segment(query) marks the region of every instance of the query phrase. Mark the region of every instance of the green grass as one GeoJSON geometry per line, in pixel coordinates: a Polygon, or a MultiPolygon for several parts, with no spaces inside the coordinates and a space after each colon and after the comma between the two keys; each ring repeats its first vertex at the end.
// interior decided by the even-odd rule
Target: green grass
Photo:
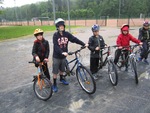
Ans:
{"type": "Polygon", "coordinates": [[[0,27],[0,40],[2,40],[14,38],[18,38],[19,37],[33,34],[33,33],[36,28],[40,28],[45,31],[52,31],[56,29],[55,26],[9,26],[7,27],[0,27]]]}
{"type": "MultiPolygon", "coordinates": [[[[4,40],[9,39],[16,38],[28,35],[33,35],[33,33],[35,29],[39,28],[43,30],[45,31],[43,32],[48,31],[55,31],[56,30],[55,26],[9,26],[5,27],[0,27],[0,40],[4,40]]],[[[78,26],[71,26],[71,28],[74,27],[80,27],[78,26]]]]}

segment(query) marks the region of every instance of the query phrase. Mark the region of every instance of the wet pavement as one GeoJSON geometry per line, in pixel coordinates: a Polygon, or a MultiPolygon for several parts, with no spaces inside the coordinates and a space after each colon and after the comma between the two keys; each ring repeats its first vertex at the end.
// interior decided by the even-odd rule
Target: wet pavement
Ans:
{"type": "MultiPolygon", "coordinates": [[[[95,81],[97,88],[95,94],[89,95],[83,91],[79,85],[75,76],[72,76],[67,78],[70,83],[67,87],[59,83],[59,78],[58,81],[58,87],[59,89],[57,93],[53,93],[52,97],[46,101],[38,100],[33,91],[32,75],[36,74],[36,69],[33,64],[28,64],[28,61],[32,60],[31,52],[34,39],[36,39],[32,36],[26,36],[19,39],[14,39],[0,42],[0,56],[1,66],[0,71],[1,75],[0,80],[0,113],[93,113],[150,113],[150,69],[150,65],[146,65],[142,62],[138,63],[139,83],[140,84],[136,85],[132,73],[123,71],[119,71],[119,82],[117,86],[113,87],[110,82],[107,72],[107,66],[99,71],[99,79],[95,81]]],[[[103,37],[108,45],[112,45],[115,44],[115,40],[117,36],[120,31],[116,28],[102,28],[100,32],[103,37]]],[[[88,39],[91,34],[90,28],[79,28],[77,29],[73,29],[74,36],[80,37],[81,41],[88,42],[88,39]]],[[[52,42],[52,36],[53,32],[48,32],[43,36],[49,41],[50,45],[50,56],[49,69],[51,74],[52,63],[51,59],[53,47],[52,42]]],[[[89,67],[89,52],[87,48],[81,52],[82,56],[82,61],[85,66],[89,67]]],[[[69,50],[75,50],[81,47],[74,44],[70,43],[69,50]]],[[[137,28],[132,28],[131,33],[135,36],[137,36],[138,30],[137,28]]],[[[73,58],[73,56],[69,56],[69,59],[73,58]]]]}

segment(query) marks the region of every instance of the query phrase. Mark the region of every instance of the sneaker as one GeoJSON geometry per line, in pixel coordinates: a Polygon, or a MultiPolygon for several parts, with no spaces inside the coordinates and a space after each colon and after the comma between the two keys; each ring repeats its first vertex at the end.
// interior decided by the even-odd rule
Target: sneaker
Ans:
{"type": "Polygon", "coordinates": [[[94,81],[95,80],[99,79],[98,78],[97,74],[93,74],[94,81]]]}
{"type": "Polygon", "coordinates": [[[138,62],[142,61],[142,59],[140,56],[138,59],[137,57],[137,61],[140,61],[138,62]]]}
{"type": "Polygon", "coordinates": [[[148,63],[147,59],[143,59],[145,60],[143,62],[148,65],[149,65],[149,61],[148,63]]]}
{"type": "Polygon", "coordinates": [[[52,85],[52,88],[55,93],[56,91],[57,93],[58,89],[57,85],[52,85]]]}
{"type": "Polygon", "coordinates": [[[64,79],[62,79],[59,81],[65,85],[68,85],[70,83],[68,82],[64,79]]]}

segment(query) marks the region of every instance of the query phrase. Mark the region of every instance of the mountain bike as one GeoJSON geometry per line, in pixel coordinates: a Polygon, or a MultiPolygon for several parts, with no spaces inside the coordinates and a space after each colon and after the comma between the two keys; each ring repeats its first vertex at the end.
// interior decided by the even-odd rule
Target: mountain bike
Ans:
{"type": "Polygon", "coordinates": [[[86,93],[91,94],[95,93],[96,89],[96,84],[94,79],[90,71],[84,66],[82,64],[80,61],[79,57],[80,55],[80,51],[86,47],[81,47],[81,48],[73,52],[69,52],[68,55],[73,55],[74,53],[75,57],[73,60],[69,61],[66,59],[66,65],[65,67],[66,69],[64,77],[72,75],[76,75],[75,74],[73,71],[76,66],[76,74],[77,80],[81,87],[86,93]],[[73,61],[74,63],[74,64],[72,68],[70,69],[69,63],[70,65],[73,61]]]}
{"type": "MultiPolygon", "coordinates": [[[[140,51],[138,50],[134,51],[135,47],[140,46],[138,45],[133,45],[129,46],[124,46],[121,50],[121,54],[119,58],[119,60],[117,64],[118,68],[120,68],[120,71],[122,67],[124,67],[128,68],[128,66],[131,66],[131,70],[133,73],[135,78],[135,82],[137,85],[139,81],[138,80],[137,65],[137,61],[136,54],[140,51]],[[127,57],[126,55],[127,53],[127,57]]],[[[118,47],[117,45],[116,47],[118,47]]]]}
{"type": "Polygon", "coordinates": [[[48,79],[44,73],[44,71],[42,67],[44,67],[44,62],[40,62],[38,63],[34,61],[30,61],[29,63],[32,63],[38,66],[37,69],[38,74],[34,76],[33,75],[33,80],[34,84],[33,85],[33,89],[36,96],[40,99],[45,101],[49,99],[52,95],[53,91],[52,90],[52,84],[49,79],[48,79]]]}
{"type": "Polygon", "coordinates": [[[113,60],[113,57],[110,53],[110,47],[112,46],[109,46],[107,47],[102,48],[104,49],[100,49],[99,64],[98,69],[101,69],[104,65],[105,67],[107,63],[108,65],[108,72],[110,81],[114,87],[115,86],[118,84],[118,75],[116,67],[113,60]],[[107,49],[105,53],[104,50],[106,49],[107,49]],[[104,55],[106,55],[105,59],[104,56],[104,55]]]}

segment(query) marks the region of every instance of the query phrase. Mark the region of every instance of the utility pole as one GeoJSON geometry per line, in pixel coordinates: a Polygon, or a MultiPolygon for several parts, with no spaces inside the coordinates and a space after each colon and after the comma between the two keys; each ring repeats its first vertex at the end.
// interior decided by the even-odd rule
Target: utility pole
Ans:
{"type": "Polygon", "coordinates": [[[69,32],[71,32],[70,23],[70,0],[67,0],[68,12],[68,22],[69,28],[69,32]]]}
{"type": "Polygon", "coordinates": [[[53,6],[52,4],[53,8],[53,13],[54,25],[55,23],[56,17],[56,13],[55,4],[55,0],[52,0],[53,6]]]}
{"type": "Polygon", "coordinates": [[[120,20],[121,10],[121,0],[119,0],[119,14],[118,15],[120,20]]]}
{"type": "Polygon", "coordinates": [[[15,14],[16,20],[17,22],[18,18],[16,8],[16,0],[14,0],[14,9],[15,7],[14,11],[15,9],[15,14]]]}

